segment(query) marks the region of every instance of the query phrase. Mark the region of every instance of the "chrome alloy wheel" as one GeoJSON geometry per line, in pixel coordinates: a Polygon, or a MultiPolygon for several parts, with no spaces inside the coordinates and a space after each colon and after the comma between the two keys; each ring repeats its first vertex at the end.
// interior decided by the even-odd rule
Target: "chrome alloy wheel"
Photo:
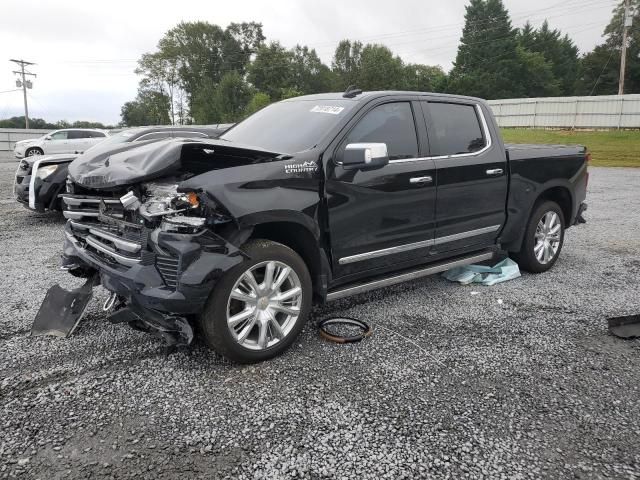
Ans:
{"type": "Polygon", "coordinates": [[[40,150],[36,148],[32,148],[34,149],[29,150],[27,156],[29,157],[36,156],[40,156],[41,154],[40,150]]]}
{"type": "Polygon", "coordinates": [[[233,286],[227,304],[227,325],[236,341],[245,348],[253,350],[262,350],[272,347],[286,337],[292,330],[298,319],[302,305],[303,294],[301,282],[295,271],[287,265],[278,261],[267,261],[254,265],[243,273],[233,286]]]}
{"type": "Polygon", "coordinates": [[[560,246],[562,225],[559,217],[557,213],[553,211],[548,211],[541,218],[536,228],[535,237],[534,255],[540,264],[547,264],[555,258],[560,246]]]}

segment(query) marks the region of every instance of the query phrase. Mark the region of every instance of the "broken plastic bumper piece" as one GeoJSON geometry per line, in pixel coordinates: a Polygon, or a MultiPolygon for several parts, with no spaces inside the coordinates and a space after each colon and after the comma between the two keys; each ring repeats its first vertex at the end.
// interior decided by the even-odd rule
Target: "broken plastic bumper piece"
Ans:
{"type": "Polygon", "coordinates": [[[72,334],[81,320],[93,295],[93,288],[100,283],[99,276],[96,272],[80,287],[69,291],[62,288],[57,284],[49,289],[34,320],[31,330],[31,336],[50,335],[62,337],[67,337],[72,334]]]}

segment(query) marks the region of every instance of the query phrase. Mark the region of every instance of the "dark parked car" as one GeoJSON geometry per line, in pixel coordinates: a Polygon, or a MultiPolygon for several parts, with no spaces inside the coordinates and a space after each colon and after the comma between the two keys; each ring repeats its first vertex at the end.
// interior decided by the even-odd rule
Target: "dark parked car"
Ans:
{"type": "MultiPolygon", "coordinates": [[[[64,192],[68,166],[79,154],[59,154],[55,155],[26,156],[20,163],[15,177],[14,192],[16,199],[26,207],[36,211],[55,210],[61,210],[61,203],[57,195],[64,192]]],[[[216,138],[229,128],[232,124],[222,124],[203,127],[199,126],[165,126],[143,127],[127,129],[108,137],[85,151],[96,151],[104,149],[110,149],[119,144],[133,142],[149,142],[170,137],[193,138],[216,138]]]]}
{"type": "MultiPolygon", "coordinates": [[[[529,272],[543,272],[555,265],[563,245],[565,229],[582,220],[588,178],[585,146],[505,146],[489,106],[482,100],[463,96],[402,92],[366,92],[349,90],[343,94],[321,94],[290,99],[268,106],[227,131],[217,140],[166,139],[150,145],[122,145],[109,152],[86,154],[71,165],[68,191],[64,196],[67,223],[62,266],[75,275],[91,277],[82,293],[88,299],[92,285],[99,283],[113,295],[104,307],[111,310],[110,320],[150,331],[177,345],[189,343],[197,329],[211,347],[237,362],[254,362],[270,358],[288,348],[303,328],[313,302],[326,302],[463,265],[490,260],[498,252],[507,251],[529,272]]],[[[50,291],[50,304],[77,301],[73,293],[60,296],[50,291]]],[[[61,316],[45,301],[40,318],[61,316]]],[[[66,320],[75,325],[77,316],[66,320]]]]}

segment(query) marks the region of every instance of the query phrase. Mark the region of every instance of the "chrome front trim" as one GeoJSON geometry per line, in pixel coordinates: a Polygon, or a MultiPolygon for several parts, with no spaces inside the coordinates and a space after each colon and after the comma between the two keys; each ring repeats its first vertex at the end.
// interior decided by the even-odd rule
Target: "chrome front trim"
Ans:
{"type": "Polygon", "coordinates": [[[40,164],[44,160],[40,159],[41,160],[37,160],[33,163],[29,187],[29,208],[36,210],[35,186],[35,182],[37,175],[37,170],[40,164]]]}
{"type": "Polygon", "coordinates": [[[452,268],[492,259],[494,255],[492,251],[479,254],[448,262],[435,265],[429,267],[400,274],[374,281],[349,287],[331,292],[327,294],[327,302],[332,301],[364,292],[375,289],[389,286],[448,270],[452,268]]]}
{"type": "Polygon", "coordinates": [[[136,253],[140,251],[141,245],[137,243],[125,240],[119,237],[109,233],[94,228],[90,228],[89,233],[93,235],[111,242],[119,249],[128,252],[132,253],[136,253]]]}
{"type": "Polygon", "coordinates": [[[110,256],[119,263],[126,266],[132,266],[140,263],[140,259],[132,258],[121,255],[116,252],[112,249],[104,245],[98,241],[88,236],[86,239],[87,244],[99,251],[105,254],[110,256]]]}
{"type": "Polygon", "coordinates": [[[433,245],[438,245],[459,240],[475,236],[491,233],[496,231],[500,229],[501,225],[496,225],[492,226],[486,227],[483,228],[446,236],[436,238],[433,245]]]}
{"type": "Polygon", "coordinates": [[[79,219],[83,217],[97,217],[99,216],[99,212],[95,211],[74,211],[66,210],[63,212],[63,216],[68,219],[72,219],[75,220],[79,219]]]}
{"type": "Polygon", "coordinates": [[[341,265],[347,264],[379,257],[431,246],[438,245],[480,235],[491,233],[499,229],[501,225],[492,226],[451,235],[436,238],[432,240],[428,240],[372,251],[341,258],[337,261],[341,265]]]}
{"type": "Polygon", "coordinates": [[[341,258],[339,260],[339,264],[343,265],[360,261],[403,252],[425,247],[434,246],[434,240],[427,240],[378,250],[355,255],[341,258]]]}
{"type": "Polygon", "coordinates": [[[81,198],[65,196],[62,196],[63,201],[70,206],[79,206],[83,204],[99,204],[102,200],[106,204],[119,204],[121,203],[119,199],[112,199],[90,198],[81,198]]]}

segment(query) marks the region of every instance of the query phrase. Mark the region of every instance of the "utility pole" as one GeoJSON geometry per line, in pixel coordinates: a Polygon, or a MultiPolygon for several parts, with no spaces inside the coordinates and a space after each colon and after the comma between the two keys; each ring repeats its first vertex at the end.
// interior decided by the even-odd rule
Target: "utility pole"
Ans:
{"type": "Polygon", "coordinates": [[[24,61],[25,60],[10,59],[10,61],[15,63],[20,66],[20,70],[12,72],[16,74],[21,75],[21,79],[16,82],[18,87],[22,86],[23,92],[24,105],[25,115],[25,128],[28,129],[29,127],[28,102],[27,104],[27,88],[32,88],[32,83],[30,80],[26,80],[26,76],[31,76],[35,77],[38,75],[25,71],[25,66],[30,65],[35,65],[35,63],[24,61]]]}
{"type": "Polygon", "coordinates": [[[624,23],[623,28],[623,32],[621,54],[620,70],[619,85],[618,95],[624,95],[624,86],[626,63],[627,41],[629,28],[632,26],[632,21],[633,17],[630,4],[630,0],[625,0],[624,23]]]}

